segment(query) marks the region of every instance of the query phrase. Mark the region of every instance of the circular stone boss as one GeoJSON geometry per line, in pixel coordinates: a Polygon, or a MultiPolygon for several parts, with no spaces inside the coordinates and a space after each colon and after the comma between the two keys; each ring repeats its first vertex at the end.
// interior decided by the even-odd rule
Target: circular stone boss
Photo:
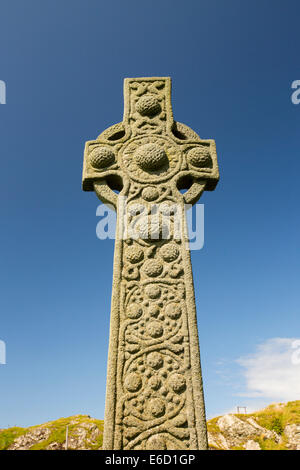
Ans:
{"type": "Polygon", "coordinates": [[[155,143],[149,143],[143,145],[136,150],[134,157],[138,166],[145,171],[152,171],[159,170],[168,164],[168,159],[167,155],[165,151],[162,147],[155,143]]]}
{"type": "Polygon", "coordinates": [[[150,353],[149,353],[146,360],[148,366],[154,369],[160,369],[163,365],[163,358],[161,354],[155,351],[150,353]]]}
{"type": "Polygon", "coordinates": [[[153,417],[157,418],[163,416],[165,413],[165,405],[162,399],[158,398],[152,398],[148,403],[148,411],[153,417]]]}
{"type": "Polygon", "coordinates": [[[115,158],[114,152],[108,147],[102,146],[98,146],[93,149],[90,155],[90,160],[91,164],[94,168],[101,169],[108,167],[110,165],[114,162],[115,158]]]}
{"type": "Polygon", "coordinates": [[[126,255],[125,255],[128,261],[133,264],[140,262],[144,257],[144,255],[143,250],[135,246],[132,246],[127,248],[126,255]]]}
{"type": "Polygon", "coordinates": [[[132,304],[128,306],[126,312],[127,316],[131,319],[137,319],[142,316],[143,312],[141,305],[137,304],[132,304]]]}
{"type": "Polygon", "coordinates": [[[131,373],[125,378],[124,385],[127,390],[132,393],[138,391],[142,386],[142,381],[141,377],[137,374],[135,373],[131,373]]]}
{"type": "Polygon", "coordinates": [[[163,334],[163,327],[161,323],[162,322],[155,321],[151,321],[147,326],[146,330],[149,336],[156,338],[161,337],[163,334]]]}
{"type": "Polygon", "coordinates": [[[183,375],[176,373],[170,376],[168,383],[172,390],[176,393],[182,393],[186,388],[186,381],[183,375]]]}
{"type": "Polygon", "coordinates": [[[149,379],[148,384],[151,389],[156,391],[157,390],[161,387],[161,380],[156,374],[149,379]]]}
{"type": "Polygon", "coordinates": [[[159,192],[158,191],[155,187],[151,186],[148,186],[144,188],[142,192],[142,198],[147,201],[152,201],[156,200],[159,196],[159,192]]]}
{"type": "Polygon", "coordinates": [[[142,96],[137,102],[136,105],[136,110],[143,116],[153,116],[157,114],[161,111],[161,107],[156,97],[150,94],[142,96]]]}
{"type": "MultiPolygon", "coordinates": [[[[148,137],[135,137],[126,144],[122,151],[122,166],[129,175],[132,180],[141,183],[156,183],[168,180],[180,169],[181,157],[181,152],[177,144],[167,137],[158,136],[148,137]]],[[[147,190],[144,192],[145,200],[149,200],[157,196],[153,190],[147,190]]]]}
{"type": "Polygon", "coordinates": [[[150,259],[146,261],[143,267],[143,270],[146,275],[150,277],[155,277],[159,276],[162,272],[163,270],[163,266],[161,262],[160,264],[160,261],[150,259]]]}
{"type": "Polygon", "coordinates": [[[190,163],[194,166],[199,168],[204,167],[210,167],[212,163],[210,153],[208,148],[204,147],[197,146],[189,150],[188,153],[187,158],[189,162],[190,163]]]}
{"type": "Polygon", "coordinates": [[[180,304],[177,302],[170,302],[165,308],[165,312],[168,317],[172,319],[178,319],[181,315],[182,312],[180,304]]]}
{"type": "Polygon", "coordinates": [[[177,246],[173,243],[170,243],[165,245],[160,249],[160,253],[165,262],[171,262],[177,259],[179,255],[179,250],[177,246]]]}
{"type": "Polygon", "coordinates": [[[154,284],[150,284],[146,286],[145,291],[146,295],[151,299],[156,299],[160,297],[161,293],[161,289],[158,285],[154,284]]]}

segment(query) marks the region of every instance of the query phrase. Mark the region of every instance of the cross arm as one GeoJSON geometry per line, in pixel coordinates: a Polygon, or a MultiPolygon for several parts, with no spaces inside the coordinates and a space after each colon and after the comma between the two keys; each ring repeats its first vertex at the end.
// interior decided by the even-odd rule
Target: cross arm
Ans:
{"type": "Polygon", "coordinates": [[[82,180],[82,189],[85,191],[95,191],[100,200],[106,204],[111,204],[115,209],[117,205],[117,193],[123,189],[124,179],[118,161],[118,151],[122,143],[124,135],[122,122],[111,127],[104,132],[95,140],[87,141],[85,146],[84,155],[83,175],[82,180]]]}

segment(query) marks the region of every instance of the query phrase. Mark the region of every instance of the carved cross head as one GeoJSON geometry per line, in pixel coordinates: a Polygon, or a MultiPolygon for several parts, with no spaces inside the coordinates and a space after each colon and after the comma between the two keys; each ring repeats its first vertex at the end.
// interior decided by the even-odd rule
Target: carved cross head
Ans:
{"type": "Polygon", "coordinates": [[[172,195],[176,194],[176,199],[187,204],[194,204],[199,198],[204,190],[213,190],[218,182],[219,176],[215,143],[212,139],[203,140],[189,127],[181,123],[174,121],[171,100],[171,77],[152,77],[148,78],[128,78],[124,80],[124,116],[123,121],[110,127],[100,134],[97,139],[86,142],[84,156],[83,179],[83,191],[95,191],[101,201],[117,207],[118,194],[127,195],[131,192],[140,191],[141,200],[154,202],[165,198],[160,196],[171,187],[172,195]],[[186,192],[182,193],[183,188],[186,192]]]}

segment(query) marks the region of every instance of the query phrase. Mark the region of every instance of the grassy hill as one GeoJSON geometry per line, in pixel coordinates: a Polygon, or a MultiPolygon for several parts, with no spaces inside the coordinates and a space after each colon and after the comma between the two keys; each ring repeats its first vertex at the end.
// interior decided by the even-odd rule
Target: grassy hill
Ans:
{"type": "Polygon", "coordinates": [[[207,422],[210,448],[215,449],[238,450],[245,450],[246,447],[250,450],[300,450],[300,401],[293,401],[293,402],[273,404],[262,410],[249,414],[234,414],[213,418],[207,422]]]}
{"type": "Polygon", "coordinates": [[[94,419],[87,415],[77,415],[67,418],[63,418],[40,425],[26,428],[16,427],[0,430],[0,450],[58,450],[64,450],[66,441],[66,430],[68,425],[68,449],[85,450],[83,449],[96,450],[102,447],[103,427],[103,421],[94,419]]]}
{"type": "MultiPolygon", "coordinates": [[[[228,450],[300,450],[300,401],[273,404],[262,410],[249,414],[232,414],[221,416],[212,419],[207,422],[210,449],[215,450],[223,449],[228,450]]],[[[16,427],[0,430],[0,450],[64,450],[66,446],[66,430],[68,426],[68,449],[87,450],[94,450],[101,449],[103,433],[103,421],[92,418],[87,415],[77,415],[67,418],[63,418],[43,424],[26,428],[16,427]]]]}

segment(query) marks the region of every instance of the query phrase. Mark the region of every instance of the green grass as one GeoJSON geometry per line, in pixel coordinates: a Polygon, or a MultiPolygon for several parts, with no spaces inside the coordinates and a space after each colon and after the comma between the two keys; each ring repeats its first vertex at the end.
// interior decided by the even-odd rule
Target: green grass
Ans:
{"type": "MultiPolygon", "coordinates": [[[[87,435],[85,441],[85,448],[95,450],[101,448],[103,436],[103,421],[91,418],[86,415],[77,415],[67,418],[63,418],[40,425],[34,426],[28,428],[14,427],[0,431],[0,450],[6,450],[11,446],[16,438],[36,429],[40,427],[49,428],[50,434],[48,438],[35,444],[30,448],[33,450],[44,450],[55,441],[62,445],[65,441],[66,433],[66,427],[69,426],[69,438],[76,434],[76,430],[81,424],[86,423],[95,424],[101,432],[92,443],[88,441],[91,437],[92,430],[87,430],[87,435]]],[[[277,443],[272,439],[266,439],[263,435],[258,439],[255,435],[252,439],[258,442],[263,450],[286,450],[287,439],[284,433],[285,426],[289,424],[300,424],[300,400],[289,402],[280,406],[278,404],[272,405],[260,411],[246,415],[242,414],[234,414],[240,419],[246,421],[249,417],[254,418],[259,425],[269,430],[274,431],[281,436],[281,442],[277,443]]],[[[219,416],[208,421],[207,425],[208,431],[213,435],[219,434],[220,430],[217,424],[219,416]]],[[[243,444],[232,448],[231,450],[243,450],[243,444]]]]}
{"type": "Polygon", "coordinates": [[[95,450],[102,446],[103,432],[103,421],[90,418],[87,418],[87,416],[81,415],[74,418],[75,417],[67,418],[62,418],[54,422],[50,423],[49,427],[51,431],[50,436],[45,440],[31,447],[31,450],[45,450],[51,444],[55,442],[62,444],[65,442],[66,434],[66,426],[69,426],[68,432],[69,438],[76,434],[76,430],[80,425],[82,423],[96,424],[98,428],[101,432],[99,436],[94,440],[95,444],[91,444],[89,441],[90,436],[92,432],[91,430],[87,430],[87,436],[85,442],[85,448],[95,450]],[[76,419],[76,423],[74,425],[69,423],[75,419],[76,419]]]}
{"type": "Polygon", "coordinates": [[[282,442],[278,443],[271,439],[263,439],[261,438],[256,440],[259,444],[262,450],[287,450],[286,446],[287,442],[287,439],[283,439],[282,442]]]}
{"type": "MultiPolygon", "coordinates": [[[[245,422],[248,418],[254,418],[259,425],[271,431],[274,431],[281,436],[281,442],[277,443],[272,439],[267,439],[262,435],[258,440],[256,436],[253,436],[253,440],[259,443],[262,450],[287,450],[286,445],[288,441],[284,433],[284,428],[289,424],[300,424],[300,400],[286,403],[287,404],[273,404],[262,410],[257,412],[245,415],[246,414],[236,414],[234,415],[245,422]]],[[[207,426],[208,430],[213,436],[221,432],[217,424],[219,416],[208,421],[207,426]]],[[[232,450],[242,450],[242,446],[232,447],[232,450]]],[[[226,433],[222,433],[224,436],[226,439],[226,433]]]]}
{"type": "MultiPolygon", "coordinates": [[[[51,426],[51,433],[49,437],[47,439],[40,442],[36,444],[31,447],[31,450],[45,450],[50,444],[54,442],[59,442],[57,443],[62,444],[65,442],[66,434],[66,426],[51,426]]],[[[71,427],[69,427],[69,434],[71,430],[71,427]]]]}
{"type": "Polygon", "coordinates": [[[286,425],[289,424],[300,424],[300,401],[289,402],[280,408],[278,405],[271,405],[265,409],[252,415],[258,418],[257,419],[258,424],[259,424],[267,429],[277,432],[278,434],[282,434],[286,425]]]}
{"type": "Polygon", "coordinates": [[[207,422],[207,428],[208,432],[212,433],[213,434],[219,434],[220,432],[220,430],[217,424],[219,417],[217,417],[212,419],[207,422]]]}
{"type": "Polygon", "coordinates": [[[93,430],[86,429],[87,433],[85,444],[86,448],[95,450],[102,446],[103,432],[103,421],[91,418],[85,415],[76,415],[76,416],[65,418],[61,418],[57,420],[46,423],[42,425],[33,426],[28,428],[10,428],[0,432],[0,450],[6,450],[11,446],[16,438],[40,427],[47,428],[50,430],[50,434],[48,438],[37,443],[30,447],[31,450],[45,450],[51,444],[55,442],[62,444],[65,442],[66,434],[66,427],[69,426],[68,430],[69,438],[76,434],[76,430],[83,423],[95,424],[101,432],[93,442],[94,443],[89,442],[93,430]],[[73,425],[69,423],[74,422],[73,425]]]}
{"type": "Polygon", "coordinates": [[[11,427],[13,428],[6,429],[0,432],[0,450],[4,450],[8,449],[9,446],[13,444],[14,440],[18,437],[26,433],[27,429],[26,428],[16,427],[11,427]]]}

